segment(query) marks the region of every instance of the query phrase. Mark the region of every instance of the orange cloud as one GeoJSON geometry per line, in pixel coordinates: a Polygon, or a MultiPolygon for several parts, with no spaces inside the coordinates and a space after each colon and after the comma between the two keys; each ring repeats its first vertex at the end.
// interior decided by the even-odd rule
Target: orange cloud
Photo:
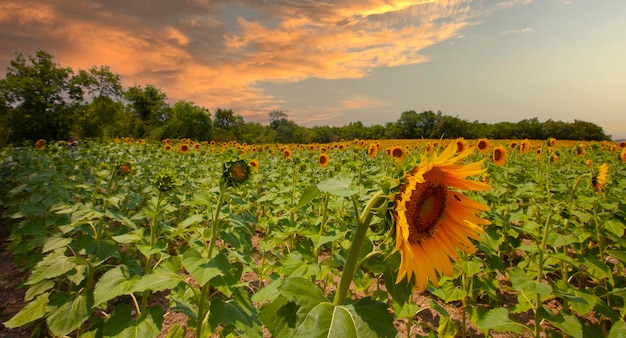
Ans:
{"type": "MultiPolygon", "coordinates": [[[[31,38],[28,42],[15,38],[11,46],[36,42],[37,46],[51,53],[61,65],[84,70],[92,66],[109,65],[112,71],[121,75],[125,86],[152,84],[162,89],[173,100],[186,99],[211,109],[216,107],[229,108],[251,120],[265,120],[270,110],[280,109],[284,101],[266,94],[259,87],[261,83],[269,81],[294,82],[311,77],[326,79],[357,78],[366,76],[372,69],[383,66],[398,66],[424,62],[429,59],[420,53],[424,48],[459,35],[460,31],[471,22],[473,13],[481,11],[468,0],[427,1],[423,0],[369,1],[345,0],[327,3],[315,2],[290,3],[266,1],[242,0],[246,6],[189,1],[171,6],[165,3],[159,6],[140,0],[127,3],[91,3],[58,0],[47,3],[16,1],[0,4],[0,30],[17,22],[23,28],[36,22],[36,27],[21,33],[14,29],[13,35],[26,34],[31,38]]],[[[344,109],[356,109],[383,103],[354,94],[345,98],[334,108],[321,108],[331,116],[344,109]]],[[[307,108],[300,113],[306,116],[307,108]]],[[[23,49],[33,48],[24,44],[23,49]]]]}

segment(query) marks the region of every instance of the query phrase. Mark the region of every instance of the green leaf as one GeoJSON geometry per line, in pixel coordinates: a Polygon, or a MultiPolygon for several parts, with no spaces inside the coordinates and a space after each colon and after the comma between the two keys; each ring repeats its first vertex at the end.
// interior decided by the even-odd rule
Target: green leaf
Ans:
{"type": "Polygon", "coordinates": [[[451,338],[456,337],[458,331],[457,324],[449,317],[445,316],[441,316],[439,320],[439,325],[437,331],[439,338],[444,337],[451,338]]]}
{"type": "Polygon", "coordinates": [[[37,296],[53,288],[55,284],[54,281],[50,280],[43,280],[29,287],[25,294],[24,299],[26,301],[30,301],[36,297],[37,296]]]}
{"type": "Polygon", "coordinates": [[[118,296],[132,293],[133,286],[140,278],[139,271],[133,269],[127,265],[121,265],[109,270],[103,274],[95,285],[94,294],[94,305],[100,305],[118,296]]]}
{"type": "Polygon", "coordinates": [[[89,319],[91,305],[88,299],[87,294],[83,293],[76,297],[72,297],[68,299],[61,305],[52,310],[47,310],[51,313],[47,318],[46,322],[50,331],[56,336],[64,336],[68,334],[81,326],[85,320],[89,319]]]}
{"type": "Polygon", "coordinates": [[[63,253],[64,249],[60,249],[55,251],[44,257],[35,267],[26,284],[29,285],[35,284],[45,279],[51,279],[62,275],[75,268],[76,265],[75,258],[65,256],[63,253]]]}
{"type": "Polygon", "coordinates": [[[213,330],[220,325],[228,326],[232,325],[243,334],[240,335],[247,337],[262,337],[262,329],[260,323],[256,317],[256,312],[251,308],[246,308],[239,305],[239,304],[232,300],[225,302],[220,298],[216,298],[211,301],[209,322],[213,330]]]}
{"type": "Polygon", "coordinates": [[[155,306],[151,308],[146,313],[139,317],[133,318],[130,308],[126,305],[122,304],[117,306],[114,314],[108,320],[104,328],[103,337],[132,338],[157,337],[160,332],[163,320],[163,309],[159,306],[155,306]]]}
{"type": "Polygon", "coordinates": [[[141,277],[133,286],[131,292],[142,292],[147,290],[151,290],[154,292],[162,291],[175,288],[179,283],[183,281],[183,277],[177,272],[180,268],[180,258],[175,257],[161,263],[149,273],[141,277]]]}
{"type": "Polygon", "coordinates": [[[613,324],[609,332],[608,338],[625,338],[626,336],[626,323],[623,319],[613,324]]]}
{"type": "Polygon", "coordinates": [[[188,249],[183,255],[182,265],[202,287],[213,278],[228,273],[230,269],[230,263],[227,258],[223,253],[220,253],[216,256],[210,259],[204,258],[196,249],[188,249]]]}
{"type": "Polygon", "coordinates": [[[113,240],[118,243],[125,244],[137,243],[142,241],[143,237],[144,228],[140,228],[135,230],[134,230],[122,235],[112,236],[113,240]]]}
{"type": "Polygon", "coordinates": [[[328,302],[320,303],[311,309],[307,314],[301,324],[297,325],[294,337],[395,337],[397,333],[393,324],[393,318],[388,312],[385,304],[374,301],[369,298],[364,298],[353,304],[342,306],[335,306],[328,302]]]}
{"type": "Polygon", "coordinates": [[[18,327],[23,326],[31,322],[41,318],[46,314],[46,309],[48,304],[49,294],[45,293],[40,295],[33,301],[27,304],[16,314],[9,320],[3,323],[7,328],[14,328],[18,327]]]}
{"type": "Polygon", "coordinates": [[[412,303],[406,303],[400,307],[398,303],[394,301],[392,304],[394,310],[395,316],[397,319],[406,318],[412,318],[416,315],[420,308],[418,304],[412,303]]]}
{"type": "Polygon", "coordinates": [[[605,253],[613,257],[614,257],[623,263],[626,264],[626,251],[608,250],[606,250],[605,253]]]}
{"type": "Polygon", "coordinates": [[[203,221],[204,220],[204,216],[200,214],[194,214],[186,219],[179,223],[178,222],[177,228],[182,229],[184,229],[190,226],[203,221]]]}
{"type": "Polygon", "coordinates": [[[548,284],[542,282],[538,282],[529,278],[524,271],[517,267],[510,270],[510,278],[513,288],[517,291],[527,291],[537,293],[543,295],[548,295],[552,293],[552,287],[548,284]]]}
{"type": "Polygon", "coordinates": [[[289,302],[285,297],[281,295],[271,302],[262,305],[259,311],[259,317],[262,322],[268,329],[274,337],[294,337],[294,328],[296,324],[298,307],[294,302],[289,302]]]}
{"type": "Polygon", "coordinates": [[[281,294],[289,301],[293,302],[302,307],[303,312],[307,312],[316,305],[323,302],[327,302],[328,300],[320,289],[308,279],[297,277],[285,279],[283,283],[279,288],[281,294]]]}
{"type": "Polygon", "coordinates": [[[614,234],[618,237],[623,237],[626,226],[622,221],[621,221],[613,219],[606,221],[604,224],[605,229],[609,230],[610,232],[614,234]]]}
{"type": "Polygon", "coordinates": [[[281,279],[277,279],[261,288],[259,291],[252,295],[252,301],[259,303],[275,300],[280,294],[278,287],[281,285],[282,281],[281,279]]]}
{"type": "Polygon", "coordinates": [[[356,192],[350,189],[351,179],[343,177],[337,178],[330,178],[320,182],[317,184],[317,188],[322,192],[327,193],[331,195],[342,197],[348,197],[354,195],[356,192]]]}
{"type": "Polygon", "coordinates": [[[583,338],[582,332],[583,334],[582,326],[580,322],[576,316],[563,312],[561,312],[555,315],[548,310],[543,306],[538,309],[540,316],[562,331],[566,334],[572,337],[577,338],[583,338]]]}
{"type": "Polygon", "coordinates": [[[183,326],[179,324],[174,324],[176,325],[171,326],[166,337],[167,338],[185,338],[186,334],[186,328],[183,326]]]}
{"type": "Polygon", "coordinates": [[[467,292],[454,284],[451,280],[446,280],[449,282],[442,281],[439,288],[428,287],[428,291],[432,292],[433,294],[442,299],[447,303],[450,302],[464,299],[467,295],[467,292]]]}
{"type": "Polygon", "coordinates": [[[294,212],[298,210],[322,194],[322,192],[315,186],[310,186],[306,188],[305,188],[302,194],[298,203],[291,211],[294,212]]]}
{"type": "Polygon", "coordinates": [[[508,332],[521,333],[522,329],[522,325],[510,319],[509,316],[508,310],[504,308],[496,308],[488,311],[479,319],[477,325],[480,329],[485,331],[492,330],[498,332],[508,332]]]}
{"type": "Polygon", "coordinates": [[[42,253],[44,253],[55,250],[61,248],[63,248],[70,243],[71,243],[72,239],[73,238],[68,238],[64,237],[63,238],[61,234],[59,234],[52,237],[48,238],[45,242],[42,249],[42,253]]]}
{"type": "Polygon", "coordinates": [[[612,279],[611,269],[603,262],[597,258],[593,256],[585,256],[583,260],[583,264],[589,274],[593,277],[599,280],[608,279],[612,279]]]}

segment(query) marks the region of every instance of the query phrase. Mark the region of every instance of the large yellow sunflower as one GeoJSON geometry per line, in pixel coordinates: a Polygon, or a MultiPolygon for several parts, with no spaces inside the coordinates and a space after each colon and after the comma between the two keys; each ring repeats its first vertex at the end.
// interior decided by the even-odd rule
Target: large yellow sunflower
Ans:
{"type": "Polygon", "coordinates": [[[401,188],[395,199],[394,217],[396,222],[396,250],[401,250],[401,263],[396,282],[401,281],[405,276],[410,279],[415,278],[417,290],[424,290],[429,278],[436,287],[439,276],[446,275],[453,275],[454,271],[452,263],[460,258],[457,248],[472,254],[476,249],[470,239],[480,240],[480,235],[485,232],[479,225],[490,224],[490,222],[475,215],[482,211],[490,210],[489,206],[474,201],[458,191],[449,188],[481,191],[491,189],[490,185],[482,182],[464,179],[468,176],[484,173],[481,161],[463,165],[457,163],[473,152],[473,148],[467,148],[456,156],[458,142],[452,142],[441,154],[430,161],[426,158],[405,177],[406,182],[401,188]]]}

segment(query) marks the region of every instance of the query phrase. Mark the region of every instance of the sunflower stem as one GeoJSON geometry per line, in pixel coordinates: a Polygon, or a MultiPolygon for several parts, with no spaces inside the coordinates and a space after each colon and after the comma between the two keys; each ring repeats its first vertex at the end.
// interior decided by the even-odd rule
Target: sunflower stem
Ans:
{"type": "MultiPolygon", "coordinates": [[[[355,234],[348,255],[341,278],[338,290],[334,297],[333,304],[336,306],[343,305],[345,301],[349,287],[353,279],[358,267],[357,263],[363,242],[374,214],[372,210],[381,206],[386,199],[381,190],[372,197],[359,217],[357,215],[357,224],[355,234]]],[[[356,196],[355,198],[354,195],[352,199],[358,215],[356,196]]]]}

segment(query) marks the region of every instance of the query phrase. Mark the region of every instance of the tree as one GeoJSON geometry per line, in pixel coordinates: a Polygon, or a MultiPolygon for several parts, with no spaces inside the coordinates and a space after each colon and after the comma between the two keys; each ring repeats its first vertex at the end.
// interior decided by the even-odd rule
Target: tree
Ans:
{"type": "Polygon", "coordinates": [[[215,138],[219,141],[223,141],[240,140],[240,138],[244,124],[245,124],[243,118],[239,115],[235,115],[232,109],[225,110],[225,109],[218,108],[215,113],[213,124],[215,128],[215,138]]]}
{"type": "Polygon", "coordinates": [[[5,79],[0,80],[0,95],[6,108],[4,119],[10,133],[9,137],[11,141],[35,140],[41,138],[51,140],[64,139],[68,137],[73,123],[72,114],[70,107],[74,91],[69,83],[73,72],[71,68],[64,68],[53,62],[53,56],[43,50],[38,50],[35,56],[24,57],[21,53],[17,53],[15,59],[10,61],[10,65],[7,70],[5,79]]]}
{"type": "Polygon", "coordinates": [[[186,101],[177,101],[171,109],[171,114],[170,118],[163,127],[162,138],[189,138],[195,140],[211,140],[213,136],[213,125],[209,112],[206,108],[195,106],[192,102],[186,101]]]}
{"type": "MultiPolygon", "coordinates": [[[[159,129],[169,118],[170,108],[167,102],[167,95],[152,85],[148,85],[143,88],[139,86],[134,86],[129,88],[124,95],[125,98],[129,103],[128,107],[131,113],[135,115],[143,124],[136,126],[135,137],[150,137],[153,132],[159,133],[159,129]]],[[[152,138],[160,138],[160,135],[152,135],[152,138]]]]}
{"type": "Polygon", "coordinates": [[[73,94],[76,100],[81,100],[82,104],[75,109],[78,111],[76,130],[78,134],[84,137],[92,137],[127,136],[121,132],[124,128],[121,122],[124,120],[123,115],[123,107],[120,101],[124,93],[120,75],[112,73],[107,65],[99,68],[93,66],[89,71],[79,70],[77,75],[71,79],[73,94]]]}

